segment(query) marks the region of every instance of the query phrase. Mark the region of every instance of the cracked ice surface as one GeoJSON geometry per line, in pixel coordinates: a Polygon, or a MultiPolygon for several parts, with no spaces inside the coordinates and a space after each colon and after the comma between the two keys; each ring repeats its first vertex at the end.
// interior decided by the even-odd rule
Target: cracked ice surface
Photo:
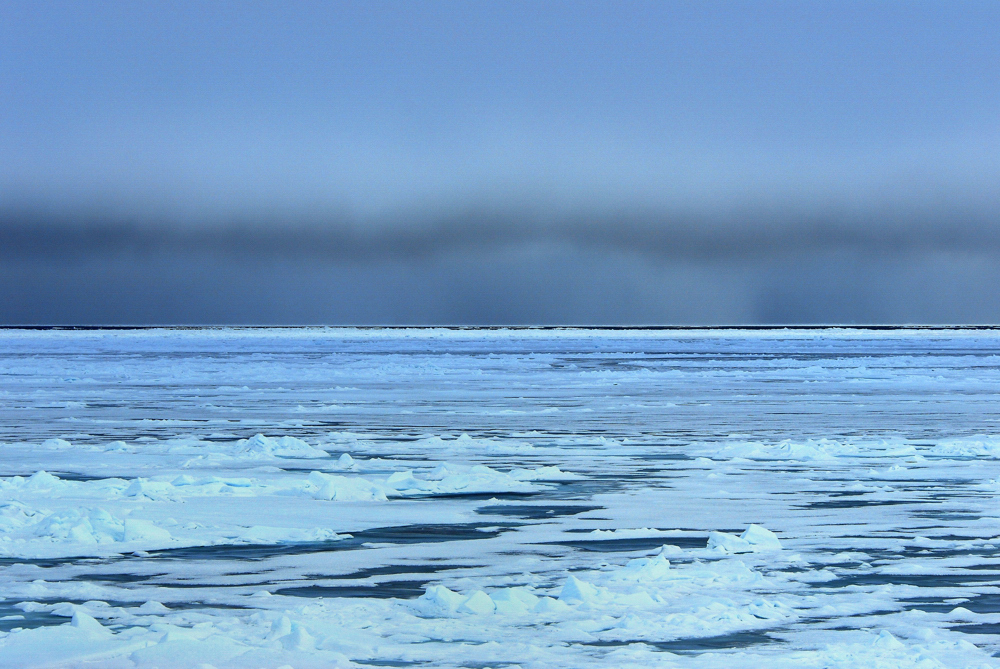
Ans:
{"type": "Polygon", "coordinates": [[[602,330],[366,330],[303,328],[103,331],[0,331],[0,666],[8,667],[659,667],[1000,667],[1000,336],[983,330],[650,331],[602,330]]]}

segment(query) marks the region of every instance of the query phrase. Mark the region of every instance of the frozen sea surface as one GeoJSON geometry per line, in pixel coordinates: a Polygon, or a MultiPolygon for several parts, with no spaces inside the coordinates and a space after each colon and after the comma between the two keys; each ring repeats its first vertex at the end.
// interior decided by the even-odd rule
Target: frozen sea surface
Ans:
{"type": "Polygon", "coordinates": [[[0,661],[3,667],[713,667],[1000,667],[1000,335],[992,331],[879,331],[363,330],[309,328],[99,331],[0,331],[0,661]]]}

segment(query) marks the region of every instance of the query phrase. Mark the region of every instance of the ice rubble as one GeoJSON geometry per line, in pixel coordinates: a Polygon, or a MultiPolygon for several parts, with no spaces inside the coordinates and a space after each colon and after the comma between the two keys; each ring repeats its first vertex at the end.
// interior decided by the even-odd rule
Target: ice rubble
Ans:
{"type": "Polygon", "coordinates": [[[418,476],[412,469],[392,473],[384,482],[317,472],[309,474],[309,492],[314,498],[339,501],[386,501],[389,497],[410,496],[459,495],[489,493],[527,493],[539,490],[536,482],[571,480],[583,478],[576,474],[562,471],[555,467],[541,467],[534,469],[515,469],[509,472],[501,472],[484,465],[466,466],[443,463],[426,473],[418,476]]]}
{"type": "Polygon", "coordinates": [[[333,475],[313,470],[308,476],[309,494],[316,499],[345,502],[350,501],[387,501],[386,491],[384,487],[361,478],[333,475]]]}
{"type": "Polygon", "coordinates": [[[118,517],[102,508],[77,508],[51,512],[31,509],[21,503],[9,503],[2,506],[2,523],[0,527],[0,547],[6,551],[12,550],[11,543],[23,543],[41,539],[57,543],[92,545],[103,544],[139,542],[158,544],[168,543],[172,538],[170,532],[148,520],[118,517]]]}
{"type": "Polygon", "coordinates": [[[712,453],[718,457],[775,460],[830,461],[842,456],[858,454],[859,448],[856,444],[827,439],[798,441],[786,440],[776,443],[752,442],[735,442],[726,444],[712,453]]]}
{"type": "Polygon", "coordinates": [[[911,461],[926,462],[925,457],[940,458],[1000,458],[1000,437],[989,435],[973,435],[973,436],[942,439],[932,443],[913,444],[902,438],[840,440],[825,438],[820,439],[786,440],[770,443],[766,442],[731,440],[718,445],[712,444],[701,444],[701,451],[717,459],[743,458],[753,460],[832,461],[847,458],[867,459],[884,457],[895,458],[904,457],[911,461]]]}
{"type": "Polygon", "coordinates": [[[931,455],[941,457],[953,457],[970,458],[989,457],[996,458],[1000,457],[1000,436],[976,435],[970,437],[941,440],[925,451],[931,455]]]}
{"type": "MultiPolygon", "coordinates": [[[[312,446],[300,439],[292,436],[269,437],[259,433],[252,437],[228,442],[224,441],[205,440],[195,436],[181,436],[161,441],[148,441],[143,444],[143,452],[161,452],[174,455],[186,454],[196,456],[193,462],[201,460],[216,461],[243,460],[317,459],[331,457],[327,451],[312,446]]],[[[135,447],[121,441],[115,441],[106,445],[103,450],[110,453],[131,453],[135,451],[135,447]]]]}
{"type": "MultiPolygon", "coordinates": [[[[439,584],[428,586],[421,598],[404,604],[423,617],[450,617],[464,614],[477,615],[490,614],[515,615],[568,613],[572,610],[602,611],[609,612],[673,606],[680,592],[689,592],[691,588],[722,584],[740,589],[761,586],[764,581],[760,574],[740,561],[731,559],[709,566],[696,564],[673,570],[662,549],[650,557],[631,559],[626,565],[607,571],[568,575],[560,587],[547,592],[521,586],[498,589],[491,592],[476,590],[465,596],[439,584]]],[[[795,613],[785,604],[760,600],[750,606],[748,615],[769,619],[794,617],[795,613]]]]}
{"type": "Polygon", "coordinates": [[[392,474],[386,481],[386,485],[399,493],[408,494],[462,494],[508,492],[530,492],[537,489],[528,480],[537,480],[546,474],[536,471],[515,470],[509,473],[500,472],[484,465],[478,465],[471,467],[458,467],[446,463],[439,466],[420,479],[410,470],[392,474]]]}
{"type": "Polygon", "coordinates": [[[416,450],[429,453],[452,452],[475,452],[505,454],[525,453],[530,452],[534,449],[533,445],[527,442],[507,439],[474,438],[462,432],[457,438],[447,439],[439,436],[427,437],[412,443],[407,450],[416,450]]]}
{"type": "Polygon", "coordinates": [[[278,438],[269,438],[260,433],[247,440],[241,440],[236,443],[235,453],[236,457],[248,457],[253,458],[262,457],[266,458],[275,457],[312,459],[330,457],[327,452],[313,447],[301,440],[294,437],[286,436],[278,438]]]}
{"type": "Polygon", "coordinates": [[[345,453],[338,461],[337,470],[350,475],[313,471],[300,482],[287,476],[279,482],[247,477],[195,476],[187,474],[127,479],[113,478],[82,481],[65,480],[42,470],[27,478],[17,476],[0,480],[0,496],[43,494],[51,498],[119,499],[124,498],[151,501],[181,501],[188,498],[220,495],[253,496],[304,493],[317,499],[339,501],[385,501],[390,497],[418,495],[440,495],[537,491],[539,482],[579,480],[580,475],[549,466],[503,472],[484,465],[466,466],[443,463],[421,475],[409,470],[392,473],[386,479],[366,478],[357,474],[358,462],[345,453]]]}
{"type": "Polygon", "coordinates": [[[534,493],[547,481],[570,480],[580,477],[551,466],[502,472],[483,465],[472,466],[443,463],[419,475],[410,469],[381,478],[358,474],[358,463],[347,453],[337,461],[336,473],[314,471],[308,474],[286,474],[278,479],[267,472],[262,478],[239,476],[195,476],[188,474],[170,474],[152,477],[67,480],[43,470],[27,477],[0,478],[0,552],[6,555],[44,556],[90,554],[90,547],[121,546],[113,550],[162,548],[168,545],[199,545],[224,539],[237,542],[262,543],[335,540],[345,536],[323,527],[277,528],[251,522],[212,536],[198,523],[178,523],[169,517],[172,512],[157,512],[165,521],[156,523],[131,517],[131,511],[142,505],[194,504],[213,497],[306,497],[321,501],[367,503],[383,503],[393,498],[473,495],[481,493],[534,493]]]}

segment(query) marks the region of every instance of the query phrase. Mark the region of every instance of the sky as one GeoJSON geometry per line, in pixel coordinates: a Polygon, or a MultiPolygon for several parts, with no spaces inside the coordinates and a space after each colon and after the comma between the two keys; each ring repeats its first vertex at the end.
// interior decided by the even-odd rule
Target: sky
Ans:
{"type": "Polygon", "coordinates": [[[1000,5],[990,2],[135,2],[12,2],[0,8],[0,322],[82,324],[585,324],[1000,323],[1000,5]]]}

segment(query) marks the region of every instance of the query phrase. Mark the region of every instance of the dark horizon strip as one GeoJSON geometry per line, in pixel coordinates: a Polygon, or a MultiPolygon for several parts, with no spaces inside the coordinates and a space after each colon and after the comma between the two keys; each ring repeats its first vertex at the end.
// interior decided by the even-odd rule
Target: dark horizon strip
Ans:
{"type": "Polygon", "coordinates": [[[991,212],[902,214],[834,217],[788,212],[774,214],[758,213],[723,218],[645,214],[565,216],[547,221],[516,214],[474,213],[412,223],[361,225],[333,221],[326,225],[276,220],[274,224],[234,223],[226,225],[144,224],[115,219],[75,221],[40,215],[0,214],[0,259],[67,259],[96,257],[206,255],[263,258],[308,258],[334,261],[420,259],[461,251],[494,250],[537,244],[551,244],[644,255],[660,259],[731,260],[779,259],[814,252],[844,251],[883,256],[926,251],[959,251],[1000,256],[1000,216],[991,212]]]}

